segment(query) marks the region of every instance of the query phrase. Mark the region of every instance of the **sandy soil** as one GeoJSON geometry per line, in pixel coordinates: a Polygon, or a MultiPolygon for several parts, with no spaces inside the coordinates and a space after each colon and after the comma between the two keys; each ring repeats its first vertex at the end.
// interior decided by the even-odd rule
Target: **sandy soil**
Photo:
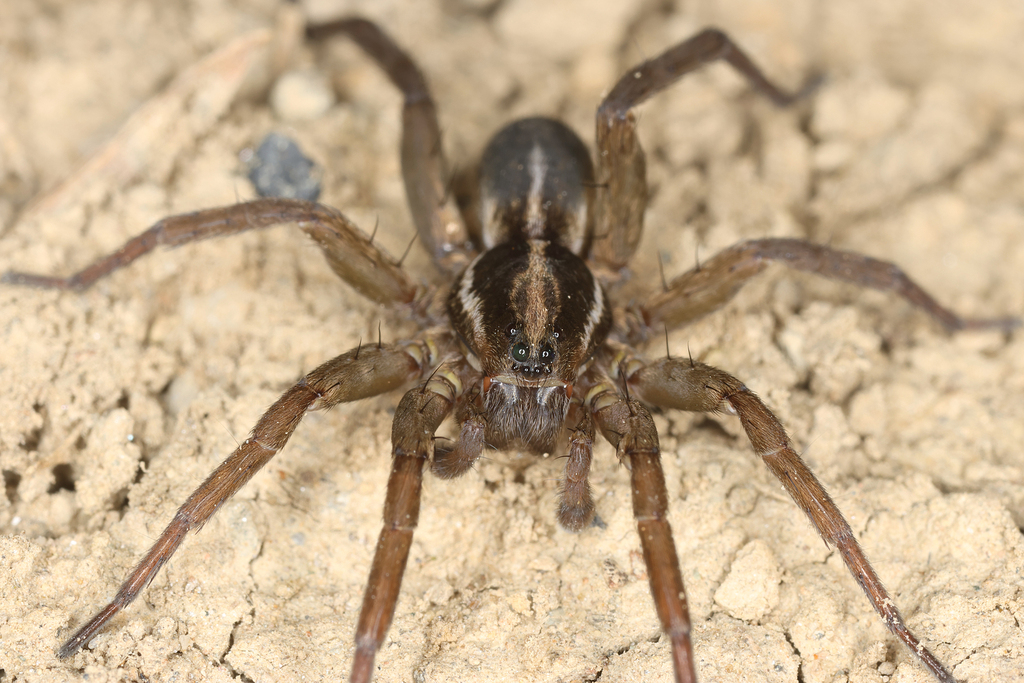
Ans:
{"type": "MultiPolygon", "coordinates": [[[[382,330],[388,340],[413,333],[401,317],[363,301],[335,279],[313,246],[289,228],[153,254],[80,295],[0,287],[0,459],[7,489],[0,504],[0,681],[338,680],[348,676],[354,625],[380,519],[395,395],[309,416],[287,448],[174,557],[137,602],[69,663],[55,660],[58,643],[107,599],[193,487],[235,446],[271,401],[305,371],[382,330]]],[[[983,5],[919,0],[689,2],[485,0],[354,2],[310,0],[302,10],[318,18],[359,11],[376,18],[418,58],[436,92],[451,160],[466,169],[501,123],[523,114],[559,114],[588,137],[601,94],[625,68],[712,23],[727,29],[778,81],[795,87],[815,72],[829,77],[814,99],[790,111],[775,111],[722,66],[698,74],[644,108],[641,115],[654,195],[631,287],[656,287],[659,253],[670,276],[743,237],[802,236],[896,261],[946,304],[982,317],[1024,314],[1024,89],[1024,15],[1018,0],[991,0],[983,5]]],[[[400,254],[412,233],[398,170],[399,99],[356,49],[339,43],[324,54],[340,102],[314,121],[283,123],[265,105],[272,49],[292,68],[315,68],[312,53],[290,50],[278,3],[5,0],[0,32],[0,266],[66,274],[107,252],[163,215],[251,197],[239,156],[271,129],[289,133],[324,167],[324,197],[400,254]],[[198,72],[189,68],[216,50],[230,50],[198,72]]],[[[670,337],[672,353],[690,352],[741,377],[775,409],[845,512],[909,623],[963,682],[1024,680],[1020,576],[1024,568],[1024,336],[984,332],[951,335],[898,299],[776,269],[757,280],[723,311],[670,337]]],[[[455,483],[430,480],[397,616],[378,660],[378,681],[669,681],[668,647],[659,636],[630,510],[626,473],[602,445],[592,476],[603,526],[574,535],[556,528],[553,511],[560,465],[543,461],[523,470],[498,455],[455,483]]],[[[885,630],[844,568],[754,457],[734,418],[659,414],[675,531],[695,625],[694,642],[703,681],[924,682],[931,679],[885,630]]],[[[408,268],[433,278],[426,256],[414,249],[408,268]]]]}

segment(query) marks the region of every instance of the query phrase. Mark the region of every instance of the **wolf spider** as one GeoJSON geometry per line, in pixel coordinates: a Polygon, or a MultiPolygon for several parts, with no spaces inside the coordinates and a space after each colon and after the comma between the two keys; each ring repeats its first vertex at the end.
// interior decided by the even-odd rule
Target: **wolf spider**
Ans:
{"type": "Polygon", "coordinates": [[[362,19],[346,19],[306,29],[312,40],[347,34],[379,65],[404,96],[402,166],[407,198],[420,239],[452,284],[446,292],[422,288],[339,211],[312,202],[270,198],[165,218],[112,254],[65,278],[7,272],[4,283],[78,291],[156,248],[281,224],[295,224],[315,241],[338,276],[372,301],[408,310],[424,329],[419,339],[357,348],[322,364],[285,392],[261,417],[246,440],[190,495],[150,550],[123,583],[112,602],[81,627],[58,651],[69,659],[147,586],[191,530],[197,530],[285,445],[305,413],[410,386],[396,409],[392,432],[393,457],[380,534],[358,622],[351,681],[366,683],[393,616],[419,513],[424,468],[445,479],[465,474],[487,448],[568,453],[556,517],[564,528],[576,532],[593,523],[595,508],[588,480],[595,434],[600,430],[630,472],[633,507],[655,608],[671,647],[676,682],[696,681],[687,603],[671,529],[657,433],[648,407],[737,414],[753,447],[829,545],[834,545],[888,628],[942,682],[955,678],[908,628],[829,494],[795,451],[779,420],[742,382],[723,371],[686,357],[644,361],[634,350],[654,334],[680,327],[718,308],[771,262],[903,296],[950,330],[1014,327],[1017,320],[966,320],[940,305],[893,264],[795,239],[756,239],[728,248],[637,304],[613,307],[607,293],[637,247],[647,200],[644,154],[637,139],[634,108],[704,63],[723,59],[776,104],[785,105],[802,96],[783,93],[721,32],[710,28],[626,72],[596,110],[596,169],[584,143],[565,125],[547,118],[522,119],[505,127],[488,144],[480,166],[480,235],[470,235],[447,191],[448,177],[435,107],[424,78],[412,60],[375,25],[362,19]],[[435,439],[435,430],[453,412],[460,430],[453,444],[435,439]]]}

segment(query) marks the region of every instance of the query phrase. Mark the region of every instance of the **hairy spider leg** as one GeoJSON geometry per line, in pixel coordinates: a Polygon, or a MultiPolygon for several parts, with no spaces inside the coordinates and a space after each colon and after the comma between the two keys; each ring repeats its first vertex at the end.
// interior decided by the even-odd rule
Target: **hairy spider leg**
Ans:
{"type": "MultiPolygon", "coordinates": [[[[737,414],[754,450],[807,516],[824,541],[829,545],[838,549],[845,563],[890,631],[908,646],[911,652],[943,683],[955,683],[954,677],[907,627],[894,602],[865,556],[848,523],[823,486],[795,450],[781,423],[759,398],[737,379],[721,370],[687,359],[667,358],[649,363],[625,357],[617,367],[627,379],[628,384],[641,400],[653,406],[699,412],[714,412],[724,410],[737,414]]],[[[655,590],[653,574],[651,580],[656,601],[667,600],[664,589],[655,590]]]]}
{"type": "Polygon", "coordinates": [[[302,200],[275,198],[267,198],[164,218],[114,252],[68,277],[56,277],[9,271],[0,276],[0,282],[34,287],[81,291],[88,288],[98,280],[126,266],[161,245],[177,246],[212,237],[232,235],[249,230],[294,223],[317,243],[333,271],[361,294],[378,303],[400,304],[412,302],[418,290],[395,260],[374,245],[370,239],[340,212],[330,207],[302,200]]]}
{"type": "Polygon", "coordinates": [[[376,25],[364,19],[348,18],[307,27],[307,36],[319,42],[335,35],[346,35],[376,62],[404,97],[402,129],[401,161],[406,197],[421,241],[439,267],[446,272],[454,274],[465,266],[473,250],[468,233],[462,222],[449,189],[450,175],[443,151],[440,128],[435,104],[423,75],[412,59],[385,33],[376,25]]]}
{"type": "Polygon", "coordinates": [[[767,238],[741,242],[722,251],[701,265],[674,278],[664,290],[651,296],[640,308],[643,324],[652,331],[682,327],[719,308],[732,298],[746,282],[774,262],[799,270],[885,292],[893,292],[924,311],[949,331],[984,329],[1010,330],[1020,325],[1018,318],[973,319],[963,317],[943,306],[894,264],[857,253],[840,250],[798,239],[767,238]]]}
{"type": "Polygon", "coordinates": [[[661,463],[658,434],[649,410],[637,400],[623,396],[612,381],[600,381],[588,391],[585,402],[602,434],[616,449],[617,458],[630,470],[632,503],[650,588],[662,630],[669,639],[676,683],[696,683],[689,611],[677,553],[668,518],[668,495],[661,463]]]}
{"type": "Polygon", "coordinates": [[[434,433],[463,393],[472,370],[466,363],[458,363],[453,366],[443,366],[429,376],[421,385],[406,392],[397,408],[392,427],[392,467],[387,486],[382,529],[377,545],[358,622],[355,640],[356,645],[349,683],[369,683],[372,677],[374,659],[392,622],[415,528],[418,523],[424,466],[434,454],[434,433]]]}
{"type": "Polygon", "coordinates": [[[214,513],[282,449],[307,411],[327,409],[340,403],[355,401],[399,388],[423,376],[433,364],[438,351],[435,340],[354,349],[323,364],[311,372],[285,393],[264,413],[248,437],[188,498],[151,548],[122,584],[113,600],[80,628],[57,652],[62,660],[71,657],[84,645],[115,615],[130,604],[151,581],[179,547],[189,531],[201,529],[214,513]]]}
{"type": "Polygon", "coordinates": [[[642,232],[644,214],[648,199],[645,156],[636,133],[637,122],[633,108],[669,87],[685,75],[708,63],[723,60],[737,70],[759,92],[780,106],[789,105],[814,91],[821,79],[813,79],[798,92],[789,95],[774,85],[732,40],[720,30],[709,28],[654,57],[627,70],[598,107],[596,119],[597,179],[596,233],[591,258],[614,271],[624,268],[635,251],[642,232]]]}

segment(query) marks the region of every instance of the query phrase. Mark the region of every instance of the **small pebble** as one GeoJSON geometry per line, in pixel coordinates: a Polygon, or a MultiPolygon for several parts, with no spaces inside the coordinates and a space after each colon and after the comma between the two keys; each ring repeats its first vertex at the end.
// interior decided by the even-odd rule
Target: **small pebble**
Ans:
{"type": "Polygon", "coordinates": [[[275,115],[282,120],[290,122],[313,120],[326,113],[335,102],[335,96],[326,78],[319,72],[307,69],[286,72],[279,77],[271,90],[270,103],[275,115]]]}
{"type": "Polygon", "coordinates": [[[318,198],[321,190],[320,175],[314,163],[304,155],[296,143],[285,136],[272,132],[264,138],[249,163],[249,178],[260,196],[300,199],[314,201],[318,198]]]}

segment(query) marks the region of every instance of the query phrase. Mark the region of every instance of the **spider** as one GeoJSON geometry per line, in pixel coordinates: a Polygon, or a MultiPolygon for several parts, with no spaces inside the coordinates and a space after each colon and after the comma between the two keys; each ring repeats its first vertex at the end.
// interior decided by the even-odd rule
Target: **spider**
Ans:
{"type": "Polygon", "coordinates": [[[892,264],[799,240],[763,239],[737,243],[638,303],[613,304],[616,281],[637,247],[647,201],[644,154],[636,137],[635,107],[707,61],[725,60],[772,101],[784,106],[811,91],[813,85],[792,96],[775,87],[726,35],[710,28],[627,71],[597,109],[596,168],[583,142],[562,123],[541,117],[516,121],[499,132],[487,147],[480,165],[480,234],[471,234],[451,200],[436,113],[426,82],[413,61],[374,24],[357,18],[310,27],[313,40],[344,33],[377,62],[404,96],[402,162],[407,197],[420,239],[451,284],[447,289],[423,289],[339,211],[299,200],[265,199],[166,218],[103,259],[66,278],[7,272],[5,283],[79,291],[161,245],[172,245],[284,223],[296,224],[319,245],[332,269],[357,291],[376,302],[407,310],[424,328],[418,339],[359,347],[317,367],[281,396],[264,414],[245,441],[191,495],[112,600],[61,647],[58,656],[69,659],[149,583],[191,530],[196,530],[284,446],[305,413],[407,387],[396,411],[392,432],[393,460],[384,506],[384,519],[358,623],[351,681],[370,681],[375,656],[392,620],[416,524],[424,469],[444,479],[464,475],[488,448],[567,454],[556,518],[565,529],[578,532],[594,522],[595,506],[588,481],[594,440],[600,431],[630,472],[633,507],[655,607],[671,649],[676,681],[696,681],[685,592],[667,515],[668,499],[651,408],[737,414],[756,452],[808,516],[825,542],[836,547],[885,624],[941,682],[956,680],[907,627],[835,504],[796,452],[779,421],[756,395],[728,373],[686,357],[645,361],[635,349],[663,331],[678,328],[720,307],[770,262],[901,295],[950,329],[1015,327],[1017,320],[967,320],[944,308],[892,264]],[[454,414],[459,435],[451,444],[434,437],[439,425],[454,414]]]}

